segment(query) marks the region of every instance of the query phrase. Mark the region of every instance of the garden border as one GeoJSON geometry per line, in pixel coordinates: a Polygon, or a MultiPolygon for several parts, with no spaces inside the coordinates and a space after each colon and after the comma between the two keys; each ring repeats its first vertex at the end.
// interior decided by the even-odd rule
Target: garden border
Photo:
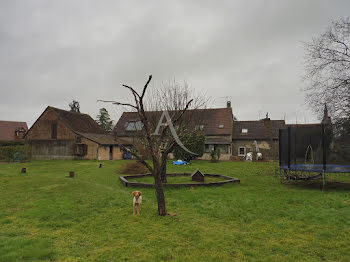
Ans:
{"type": "MultiPolygon", "coordinates": [[[[226,180],[215,182],[193,183],[174,183],[176,184],[170,183],[171,184],[164,183],[163,186],[166,187],[185,187],[206,186],[218,186],[223,185],[229,183],[240,183],[240,179],[218,174],[213,174],[205,173],[202,175],[209,177],[220,177],[226,179],[226,180]]],[[[142,177],[152,177],[152,173],[148,173],[144,174],[120,176],[119,179],[126,187],[143,187],[150,188],[154,187],[154,184],[138,182],[131,182],[127,179],[129,178],[130,179],[142,177]]],[[[171,174],[167,174],[167,176],[171,177],[172,176],[191,176],[191,173],[169,173],[171,174]]]]}

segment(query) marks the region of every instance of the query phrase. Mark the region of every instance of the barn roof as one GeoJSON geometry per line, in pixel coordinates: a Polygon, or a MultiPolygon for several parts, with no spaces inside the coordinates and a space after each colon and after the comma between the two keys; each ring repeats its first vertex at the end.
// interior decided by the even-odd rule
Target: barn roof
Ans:
{"type": "Polygon", "coordinates": [[[78,132],[78,134],[88,139],[101,145],[117,145],[117,143],[112,135],[104,134],[98,134],[86,133],[82,133],[78,132]]]}
{"type": "Polygon", "coordinates": [[[0,119],[0,140],[3,141],[10,141],[15,140],[15,131],[23,129],[21,130],[23,130],[27,131],[28,129],[26,122],[8,121],[1,121],[0,119]]]}
{"type": "Polygon", "coordinates": [[[36,121],[31,128],[36,124],[44,113],[49,110],[53,111],[63,123],[75,133],[97,143],[101,145],[115,145],[116,142],[113,136],[104,131],[90,115],[76,112],[68,111],[49,106],[48,106],[42,114],[36,121]]]}
{"type": "MultiPolygon", "coordinates": [[[[205,135],[232,135],[232,125],[233,119],[232,108],[217,108],[215,109],[201,109],[187,110],[185,114],[191,115],[192,123],[193,127],[196,125],[203,125],[203,131],[205,135]]],[[[115,134],[120,137],[127,136],[134,136],[138,133],[131,131],[127,131],[126,128],[129,122],[139,121],[139,117],[137,112],[124,112],[118,121],[114,129],[115,134]]],[[[149,115],[157,116],[157,120],[160,119],[163,112],[159,111],[145,112],[149,115]]],[[[174,111],[170,111],[169,114],[171,115],[174,111]]]]}
{"type": "Polygon", "coordinates": [[[54,111],[73,131],[82,133],[99,134],[106,134],[104,130],[100,127],[94,119],[92,119],[90,115],[76,112],[68,111],[52,107],[49,106],[48,109],[50,109],[54,111]]]}

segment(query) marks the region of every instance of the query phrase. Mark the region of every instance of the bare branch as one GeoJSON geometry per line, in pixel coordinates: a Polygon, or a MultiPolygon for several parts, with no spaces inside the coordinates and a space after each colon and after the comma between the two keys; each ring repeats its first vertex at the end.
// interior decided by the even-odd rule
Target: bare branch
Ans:
{"type": "Polygon", "coordinates": [[[145,94],[147,88],[152,78],[152,75],[150,75],[148,80],[145,85],[141,96],[141,100],[142,100],[145,94]]]}
{"type": "Polygon", "coordinates": [[[139,97],[140,97],[138,93],[131,87],[127,85],[123,84],[122,86],[129,89],[133,94],[138,96],[139,97]]]}
{"type": "Polygon", "coordinates": [[[97,102],[102,102],[111,103],[117,105],[127,106],[137,109],[137,107],[133,105],[126,103],[121,103],[116,101],[104,100],[97,100],[97,102]]]}

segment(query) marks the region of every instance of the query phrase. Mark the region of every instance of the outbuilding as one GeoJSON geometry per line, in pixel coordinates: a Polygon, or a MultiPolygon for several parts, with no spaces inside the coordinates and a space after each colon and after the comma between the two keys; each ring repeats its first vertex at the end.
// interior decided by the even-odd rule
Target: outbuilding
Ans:
{"type": "Polygon", "coordinates": [[[85,159],[108,160],[113,160],[122,159],[122,153],[113,136],[107,133],[87,114],[64,110],[48,106],[28,131],[25,137],[26,142],[30,143],[32,150],[32,159],[85,159]]]}

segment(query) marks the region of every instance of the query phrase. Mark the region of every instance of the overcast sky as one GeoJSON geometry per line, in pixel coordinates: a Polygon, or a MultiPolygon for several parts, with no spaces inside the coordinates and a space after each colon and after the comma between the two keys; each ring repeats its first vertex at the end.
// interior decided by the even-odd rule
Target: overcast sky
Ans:
{"type": "Polygon", "coordinates": [[[255,120],[264,117],[267,111],[272,119],[285,119],[289,123],[295,123],[297,117],[299,123],[316,122],[316,117],[304,107],[304,95],[300,90],[303,86],[301,79],[304,53],[302,42],[320,34],[332,21],[349,15],[350,1],[293,0],[287,1],[276,0],[266,1],[169,1],[37,0],[0,0],[0,120],[26,121],[30,127],[48,105],[68,110],[68,104],[74,99],[80,102],[81,111],[95,118],[100,107],[107,107],[114,121],[118,119],[122,110],[115,106],[97,103],[96,99],[109,99],[126,101],[130,93],[121,86],[127,83],[140,90],[151,73],[154,81],[151,86],[175,78],[180,82],[186,80],[191,87],[206,92],[212,99],[214,107],[226,107],[224,96],[229,96],[233,107],[233,112],[239,120],[255,120]]]}

